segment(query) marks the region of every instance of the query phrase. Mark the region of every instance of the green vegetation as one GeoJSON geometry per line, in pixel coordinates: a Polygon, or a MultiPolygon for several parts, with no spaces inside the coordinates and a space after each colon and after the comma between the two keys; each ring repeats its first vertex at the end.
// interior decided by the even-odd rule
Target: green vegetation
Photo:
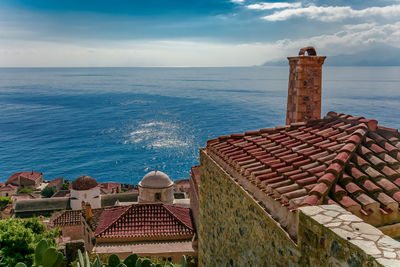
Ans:
{"type": "Polygon", "coordinates": [[[45,198],[49,198],[56,192],[56,188],[54,187],[50,187],[49,186],[45,187],[41,192],[41,195],[45,198]]]}
{"type": "Polygon", "coordinates": [[[0,197],[0,211],[4,209],[8,204],[12,204],[12,200],[8,197],[0,197]]]}
{"type": "Polygon", "coordinates": [[[78,267],[179,267],[177,266],[183,267],[187,267],[186,257],[184,255],[182,259],[182,264],[174,264],[169,262],[159,263],[152,263],[150,259],[146,258],[139,258],[136,254],[132,254],[123,260],[121,261],[117,255],[113,254],[108,257],[107,263],[102,263],[98,255],[97,254],[94,261],[91,263],[87,251],[84,256],[79,249],[78,254],[79,259],[76,265],[78,267]]]}
{"type": "Polygon", "coordinates": [[[69,190],[70,184],[70,180],[69,179],[65,179],[63,184],[61,190],[69,190]]]}
{"type": "Polygon", "coordinates": [[[25,219],[13,218],[0,221],[0,250],[1,262],[6,266],[14,266],[19,262],[23,263],[30,267],[33,264],[36,246],[38,245],[40,240],[45,239],[48,244],[55,246],[55,238],[59,236],[59,230],[55,229],[47,230],[45,225],[36,218],[25,219]]]}
{"type": "MultiPolygon", "coordinates": [[[[63,254],[59,252],[54,248],[49,246],[48,242],[44,239],[42,239],[37,245],[35,250],[34,259],[34,265],[31,266],[40,267],[58,267],[62,264],[63,260],[63,254]]],[[[15,267],[26,267],[28,266],[24,263],[19,262],[15,267]]]]}
{"type": "Polygon", "coordinates": [[[33,192],[33,190],[29,188],[23,188],[19,190],[18,193],[23,194],[29,194],[33,192]]]}

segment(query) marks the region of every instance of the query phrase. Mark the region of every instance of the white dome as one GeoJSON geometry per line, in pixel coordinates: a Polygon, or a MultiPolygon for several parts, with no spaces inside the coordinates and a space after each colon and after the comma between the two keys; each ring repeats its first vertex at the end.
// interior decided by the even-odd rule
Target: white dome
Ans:
{"type": "Polygon", "coordinates": [[[160,171],[151,171],[151,172],[145,175],[139,184],[139,186],[143,187],[144,188],[167,188],[173,185],[173,183],[168,176],[168,175],[160,171]]]}

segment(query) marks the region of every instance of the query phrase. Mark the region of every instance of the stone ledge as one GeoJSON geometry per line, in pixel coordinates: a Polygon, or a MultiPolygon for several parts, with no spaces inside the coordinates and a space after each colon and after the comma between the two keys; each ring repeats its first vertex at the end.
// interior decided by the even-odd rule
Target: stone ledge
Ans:
{"type": "Polygon", "coordinates": [[[400,266],[400,242],[399,242],[384,234],[377,228],[364,222],[356,216],[345,210],[341,207],[336,205],[322,205],[320,206],[308,206],[299,208],[299,211],[306,216],[313,220],[323,228],[328,229],[344,240],[346,240],[360,249],[366,254],[372,257],[378,265],[387,266],[400,266]]]}

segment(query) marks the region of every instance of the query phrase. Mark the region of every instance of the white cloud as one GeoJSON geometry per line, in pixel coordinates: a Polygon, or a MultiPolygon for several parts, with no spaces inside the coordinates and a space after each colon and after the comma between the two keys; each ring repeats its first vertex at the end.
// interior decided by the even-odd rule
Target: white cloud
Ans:
{"type": "Polygon", "coordinates": [[[328,55],[330,56],[356,53],[373,47],[379,45],[391,45],[400,48],[400,22],[392,24],[377,25],[373,24],[364,24],[352,25],[353,27],[344,26],[344,30],[331,34],[320,35],[305,39],[293,40],[281,40],[276,42],[275,45],[285,51],[295,51],[302,47],[310,45],[317,47],[317,52],[322,52],[323,55],[328,55]]]}
{"type": "Polygon", "coordinates": [[[400,17],[400,5],[394,5],[379,7],[371,7],[363,9],[357,10],[354,9],[349,6],[327,6],[325,7],[312,5],[307,7],[301,8],[287,9],[280,11],[278,11],[262,18],[269,21],[282,21],[297,17],[304,17],[310,19],[328,22],[339,21],[348,18],[368,18],[373,17],[392,18],[396,18],[400,17]]]}
{"type": "Polygon", "coordinates": [[[244,0],[229,0],[233,3],[238,4],[242,4],[246,1],[244,0]]]}
{"type": "Polygon", "coordinates": [[[292,3],[284,2],[276,2],[274,3],[260,3],[248,5],[247,6],[248,9],[259,10],[270,10],[274,9],[291,8],[299,8],[301,7],[301,3],[299,2],[292,3]]]}
{"type": "Polygon", "coordinates": [[[0,67],[54,67],[115,66],[220,66],[249,66],[262,64],[267,61],[281,60],[291,55],[295,56],[300,48],[311,45],[317,48],[317,54],[330,56],[355,53],[381,45],[389,45],[400,47],[400,22],[381,25],[371,24],[362,24],[346,26],[334,34],[325,34],[297,40],[285,39],[273,42],[236,44],[218,43],[199,41],[169,41],[165,40],[151,41],[122,41],[114,42],[108,41],[98,42],[94,41],[77,44],[73,44],[36,41],[13,40],[3,41],[0,45],[0,67]]]}

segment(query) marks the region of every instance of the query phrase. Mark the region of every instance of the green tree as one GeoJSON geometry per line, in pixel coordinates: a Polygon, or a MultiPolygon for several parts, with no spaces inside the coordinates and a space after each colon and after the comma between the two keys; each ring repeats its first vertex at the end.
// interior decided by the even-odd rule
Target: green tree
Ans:
{"type": "Polygon", "coordinates": [[[18,262],[22,262],[29,266],[32,266],[36,244],[42,239],[45,239],[51,245],[55,246],[55,239],[59,234],[59,230],[55,229],[47,230],[45,225],[38,220],[38,218],[23,219],[15,218],[0,221],[0,254],[4,262],[9,266],[15,266],[18,262]]]}
{"type": "Polygon", "coordinates": [[[12,200],[8,197],[0,197],[0,211],[4,209],[8,204],[12,204],[12,200]]]}
{"type": "Polygon", "coordinates": [[[61,190],[69,190],[70,186],[70,180],[69,179],[65,179],[63,184],[61,190]]]}
{"type": "Polygon", "coordinates": [[[45,187],[41,192],[41,195],[46,198],[50,198],[56,191],[55,187],[50,187],[49,186],[45,187]]]}
{"type": "Polygon", "coordinates": [[[29,194],[33,192],[33,190],[29,188],[23,188],[17,193],[25,194],[29,194]]]}

